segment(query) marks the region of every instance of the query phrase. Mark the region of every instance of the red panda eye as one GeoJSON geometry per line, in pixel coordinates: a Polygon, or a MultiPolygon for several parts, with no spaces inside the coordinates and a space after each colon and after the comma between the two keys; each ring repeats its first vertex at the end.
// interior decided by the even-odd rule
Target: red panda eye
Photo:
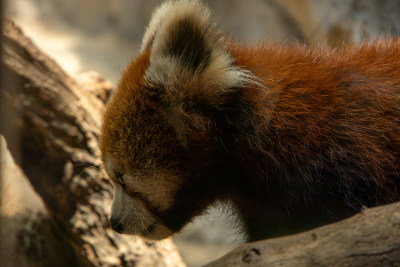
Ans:
{"type": "Polygon", "coordinates": [[[119,183],[124,186],[125,184],[125,182],[122,174],[118,173],[116,173],[116,177],[119,183]]]}

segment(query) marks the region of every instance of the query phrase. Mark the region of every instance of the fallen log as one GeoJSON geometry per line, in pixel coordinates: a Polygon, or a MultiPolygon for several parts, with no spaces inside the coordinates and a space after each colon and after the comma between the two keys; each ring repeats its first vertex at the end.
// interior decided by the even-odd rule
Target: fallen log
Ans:
{"type": "Polygon", "coordinates": [[[400,203],[396,203],[364,210],[360,213],[348,219],[295,235],[255,242],[242,245],[221,258],[207,265],[207,267],[240,266],[269,266],[273,267],[278,266],[292,267],[310,266],[400,266],[400,203]]]}

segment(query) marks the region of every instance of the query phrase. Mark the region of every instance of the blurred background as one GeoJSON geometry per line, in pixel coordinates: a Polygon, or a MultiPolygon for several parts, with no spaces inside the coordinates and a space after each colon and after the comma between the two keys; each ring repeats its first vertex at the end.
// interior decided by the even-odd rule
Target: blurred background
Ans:
{"type": "MultiPolygon", "coordinates": [[[[142,36],[153,11],[162,1],[157,0],[9,0],[5,2],[5,15],[13,19],[40,48],[54,59],[74,78],[88,71],[96,71],[109,80],[115,88],[121,72],[130,60],[138,54],[142,36]]],[[[211,9],[213,16],[224,31],[241,42],[251,45],[263,40],[274,42],[290,43],[295,41],[308,45],[324,43],[334,48],[353,43],[400,34],[400,1],[394,0],[223,0],[205,1],[211,9]]],[[[239,244],[243,242],[243,237],[235,227],[235,218],[226,211],[226,207],[218,205],[174,238],[186,263],[190,266],[198,266],[219,257],[239,244]]]]}
{"type": "MultiPolygon", "coordinates": [[[[6,0],[6,14],[15,20],[32,39],[45,51],[58,61],[66,71],[73,75],[89,70],[96,70],[114,83],[118,80],[120,72],[137,53],[146,26],[155,7],[163,1],[156,0],[27,0],[6,0]]],[[[400,31],[398,23],[393,23],[398,15],[400,1],[381,0],[236,0],[205,0],[212,10],[214,17],[225,30],[242,42],[252,44],[262,39],[273,41],[289,41],[296,40],[308,44],[326,42],[334,46],[384,36],[390,36],[400,31]]]]}

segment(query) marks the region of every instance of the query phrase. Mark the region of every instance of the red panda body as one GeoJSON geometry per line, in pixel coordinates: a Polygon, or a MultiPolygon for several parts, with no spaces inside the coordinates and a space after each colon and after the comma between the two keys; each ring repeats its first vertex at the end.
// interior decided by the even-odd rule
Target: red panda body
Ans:
{"type": "MultiPolygon", "coordinates": [[[[226,141],[225,146],[232,148],[239,166],[250,186],[259,191],[277,184],[280,189],[268,189],[264,192],[277,190],[279,200],[268,201],[271,206],[283,201],[287,208],[281,207],[281,212],[287,212],[286,216],[293,219],[297,209],[306,224],[324,217],[333,221],[358,211],[364,206],[373,206],[398,201],[400,197],[400,39],[375,42],[333,51],[326,47],[307,48],[297,45],[286,47],[279,44],[262,44],[255,48],[243,48],[232,44],[231,51],[238,65],[246,68],[256,75],[262,86],[250,86],[242,89],[241,102],[234,110],[246,110],[247,115],[242,118],[242,123],[232,119],[236,135],[234,145],[226,141]],[[317,213],[307,215],[307,210],[317,213]],[[317,210],[312,209],[314,205],[320,206],[317,210]]],[[[263,203],[259,209],[265,209],[267,203],[263,203]]],[[[253,209],[245,205],[244,211],[253,209]]],[[[262,212],[257,210],[255,217],[262,212]]]]}
{"type": "Polygon", "coordinates": [[[182,0],[165,4],[156,12],[144,38],[142,53],[124,72],[117,90],[108,105],[104,118],[100,142],[106,169],[115,185],[116,194],[111,221],[113,227],[117,232],[142,235],[152,239],[162,239],[176,232],[216,201],[228,202],[233,206],[241,219],[249,241],[295,232],[344,218],[359,211],[364,206],[375,206],[400,200],[400,39],[383,40],[337,50],[321,47],[308,48],[300,45],[260,44],[254,47],[244,47],[223,37],[209,20],[208,10],[197,1],[182,0]]]}

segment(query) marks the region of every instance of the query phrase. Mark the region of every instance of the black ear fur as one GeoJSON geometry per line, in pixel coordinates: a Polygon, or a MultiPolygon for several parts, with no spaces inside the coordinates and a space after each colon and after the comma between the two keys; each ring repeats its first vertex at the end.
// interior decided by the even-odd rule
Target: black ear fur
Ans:
{"type": "Polygon", "coordinates": [[[206,39],[206,34],[205,29],[203,29],[192,20],[189,18],[183,18],[171,29],[169,38],[166,40],[165,53],[168,55],[178,58],[181,62],[181,63],[194,72],[206,68],[209,62],[211,54],[211,49],[208,45],[206,39]]]}
{"type": "Polygon", "coordinates": [[[198,0],[181,0],[177,1],[169,1],[163,4],[154,14],[142,42],[142,49],[150,50],[150,63],[146,71],[145,78],[150,84],[166,87],[172,83],[181,85],[183,88],[186,84],[195,85],[191,90],[191,94],[200,96],[211,103],[217,98],[233,88],[244,86],[253,78],[250,72],[234,65],[235,60],[231,55],[228,47],[218,29],[211,19],[209,9],[198,0]]]}
{"type": "Polygon", "coordinates": [[[199,140],[209,134],[214,126],[212,120],[212,112],[220,108],[234,91],[252,81],[252,76],[250,72],[234,65],[235,61],[215,24],[210,19],[210,11],[198,0],[181,0],[177,1],[169,1],[163,4],[154,14],[142,42],[142,48],[150,52],[149,64],[144,77],[149,86],[153,88],[159,88],[162,93],[160,109],[162,109],[168,123],[173,126],[182,143],[186,143],[188,137],[199,140]]]}

